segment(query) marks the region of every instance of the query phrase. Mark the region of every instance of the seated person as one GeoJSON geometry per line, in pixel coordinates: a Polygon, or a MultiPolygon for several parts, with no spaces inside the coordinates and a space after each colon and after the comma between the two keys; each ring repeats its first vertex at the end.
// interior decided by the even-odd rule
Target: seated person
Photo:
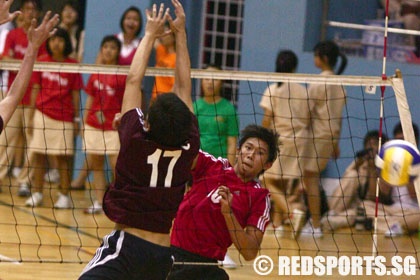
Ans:
{"type": "MultiPolygon", "coordinates": [[[[355,159],[347,168],[332,196],[328,198],[329,213],[323,217],[321,221],[323,228],[334,230],[342,227],[353,226],[355,222],[357,208],[362,200],[366,198],[374,201],[375,197],[370,196],[370,190],[376,190],[377,173],[374,161],[375,156],[378,152],[379,136],[379,131],[369,131],[365,136],[363,144],[364,150],[358,152],[355,159]]],[[[381,200],[386,203],[391,200],[389,193],[385,194],[381,193],[381,200]]],[[[388,140],[385,134],[382,138],[382,144],[388,140]]]]}

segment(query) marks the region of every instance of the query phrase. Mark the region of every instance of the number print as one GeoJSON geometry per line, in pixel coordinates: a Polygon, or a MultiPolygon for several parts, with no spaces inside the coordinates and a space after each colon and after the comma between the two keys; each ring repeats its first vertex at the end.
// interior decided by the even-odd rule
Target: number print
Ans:
{"type": "Polygon", "coordinates": [[[165,187],[171,187],[172,180],[173,176],[173,170],[177,161],[180,157],[182,152],[181,150],[169,151],[164,151],[164,152],[160,149],[157,149],[154,153],[148,156],[147,163],[152,165],[152,170],[150,182],[150,187],[156,187],[157,185],[159,169],[158,168],[162,153],[163,152],[163,157],[170,157],[171,159],[167,168],[165,177],[164,186],[165,187]]]}

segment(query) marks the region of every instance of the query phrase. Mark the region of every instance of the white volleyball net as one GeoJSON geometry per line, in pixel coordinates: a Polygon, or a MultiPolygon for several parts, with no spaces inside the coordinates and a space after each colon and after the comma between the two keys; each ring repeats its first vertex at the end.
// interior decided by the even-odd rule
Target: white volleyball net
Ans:
{"type": "MultiPolygon", "coordinates": [[[[300,83],[307,89],[312,85],[337,85],[346,91],[346,101],[341,119],[342,125],[339,142],[341,153],[337,160],[331,160],[321,181],[321,185],[326,203],[336,188],[342,187],[340,183],[347,167],[353,162],[358,151],[363,150],[363,139],[369,131],[380,129],[380,113],[383,109],[383,133],[392,138],[393,127],[401,120],[405,138],[411,142],[415,142],[410,109],[405,92],[402,76],[397,75],[384,79],[372,76],[330,76],[233,71],[214,71],[193,69],[192,77],[197,86],[203,78],[239,81],[240,86],[237,95],[238,116],[242,127],[250,123],[260,124],[264,113],[259,106],[264,90],[272,83],[300,83]],[[381,87],[385,87],[384,95],[381,99],[381,87]]],[[[37,207],[25,207],[25,199],[17,195],[19,185],[12,173],[14,163],[9,156],[9,161],[1,164],[1,168],[7,168],[9,172],[2,180],[0,202],[0,261],[12,262],[86,263],[91,259],[103,236],[112,230],[114,224],[103,214],[85,214],[84,210],[94,201],[94,191],[90,190],[91,177],[87,178],[85,191],[71,190],[71,196],[74,206],[70,209],[60,210],[52,208],[58,189],[58,183],[46,182],[44,186],[44,205],[37,207]]],[[[325,229],[323,238],[297,235],[293,226],[286,217],[282,233],[276,232],[270,224],[267,228],[260,252],[275,259],[281,256],[372,256],[373,231],[368,224],[359,230],[355,228],[353,221],[334,230],[325,229]]],[[[419,267],[419,255],[420,241],[414,231],[407,232],[408,220],[419,215],[419,210],[405,214],[405,209],[398,205],[400,214],[390,215],[386,212],[379,222],[381,226],[377,233],[377,254],[387,257],[396,256],[412,256],[416,259],[415,267],[419,267]],[[385,232],[391,225],[391,221],[398,221],[404,230],[403,237],[385,237],[385,232]]],[[[88,75],[94,73],[121,75],[127,74],[128,67],[101,67],[93,65],[44,64],[35,65],[36,70],[50,72],[74,72],[88,75]]],[[[229,255],[244,269],[250,269],[252,262],[244,261],[237,250],[232,246],[229,250],[229,255]]],[[[74,168],[76,175],[82,168],[84,154],[80,145],[76,145],[75,152],[77,158],[74,168]]],[[[155,76],[173,75],[173,71],[169,70],[150,68],[146,74],[150,80],[155,76]]],[[[0,62],[1,69],[17,69],[19,64],[12,62],[0,62]]],[[[193,93],[194,98],[199,98],[200,94],[198,85],[193,93]]],[[[304,190],[300,194],[301,203],[305,205],[304,190]]],[[[286,214],[289,218],[294,210],[290,207],[286,214]]],[[[325,208],[324,215],[332,215],[325,208]]],[[[283,100],[286,107],[290,100],[283,100]]],[[[4,144],[0,149],[6,150],[4,144]]],[[[420,194],[419,187],[416,195],[420,194]]],[[[346,217],[353,215],[349,212],[346,217]]],[[[292,91],[289,98],[293,98],[292,91]]]]}

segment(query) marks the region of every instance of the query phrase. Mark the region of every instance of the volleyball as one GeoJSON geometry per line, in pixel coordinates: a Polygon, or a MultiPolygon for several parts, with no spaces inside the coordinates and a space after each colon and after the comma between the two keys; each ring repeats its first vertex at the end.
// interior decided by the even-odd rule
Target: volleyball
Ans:
{"type": "Polygon", "coordinates": [[[404,186],[413,181],[419,175],[420,169],[420,154],[418,149],[412,144],[404,140],[391,140],[383,145],[375,159],[375,164],[378,169],[379,177],[385,182],[390,185],[399,187],[404,186]]]}

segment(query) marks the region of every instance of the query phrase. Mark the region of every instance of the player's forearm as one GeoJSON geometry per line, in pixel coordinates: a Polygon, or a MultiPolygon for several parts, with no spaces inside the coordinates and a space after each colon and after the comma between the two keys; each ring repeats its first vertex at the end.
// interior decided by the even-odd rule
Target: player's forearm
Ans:
{"type": "Polygon", "coordinates": [[[223,213],[227,227],[229,231],[231,239],[235,246],[244,258],[244,259],[248,261],[253,259],[257,256],[259,248],[259,244],[258,239],[255,235],[250,234],[243,229],[237,220],[233,213],[223,213]]]}
{"type": "Polygon", "coordinates": [[[191,95],[191,66],[187,43],[187,36],[185,30],[183,31],[175,32],[176,48],[176,57],[175,80],[174,92],[187,104],[191,111],[193,111],[191,95]]]}

